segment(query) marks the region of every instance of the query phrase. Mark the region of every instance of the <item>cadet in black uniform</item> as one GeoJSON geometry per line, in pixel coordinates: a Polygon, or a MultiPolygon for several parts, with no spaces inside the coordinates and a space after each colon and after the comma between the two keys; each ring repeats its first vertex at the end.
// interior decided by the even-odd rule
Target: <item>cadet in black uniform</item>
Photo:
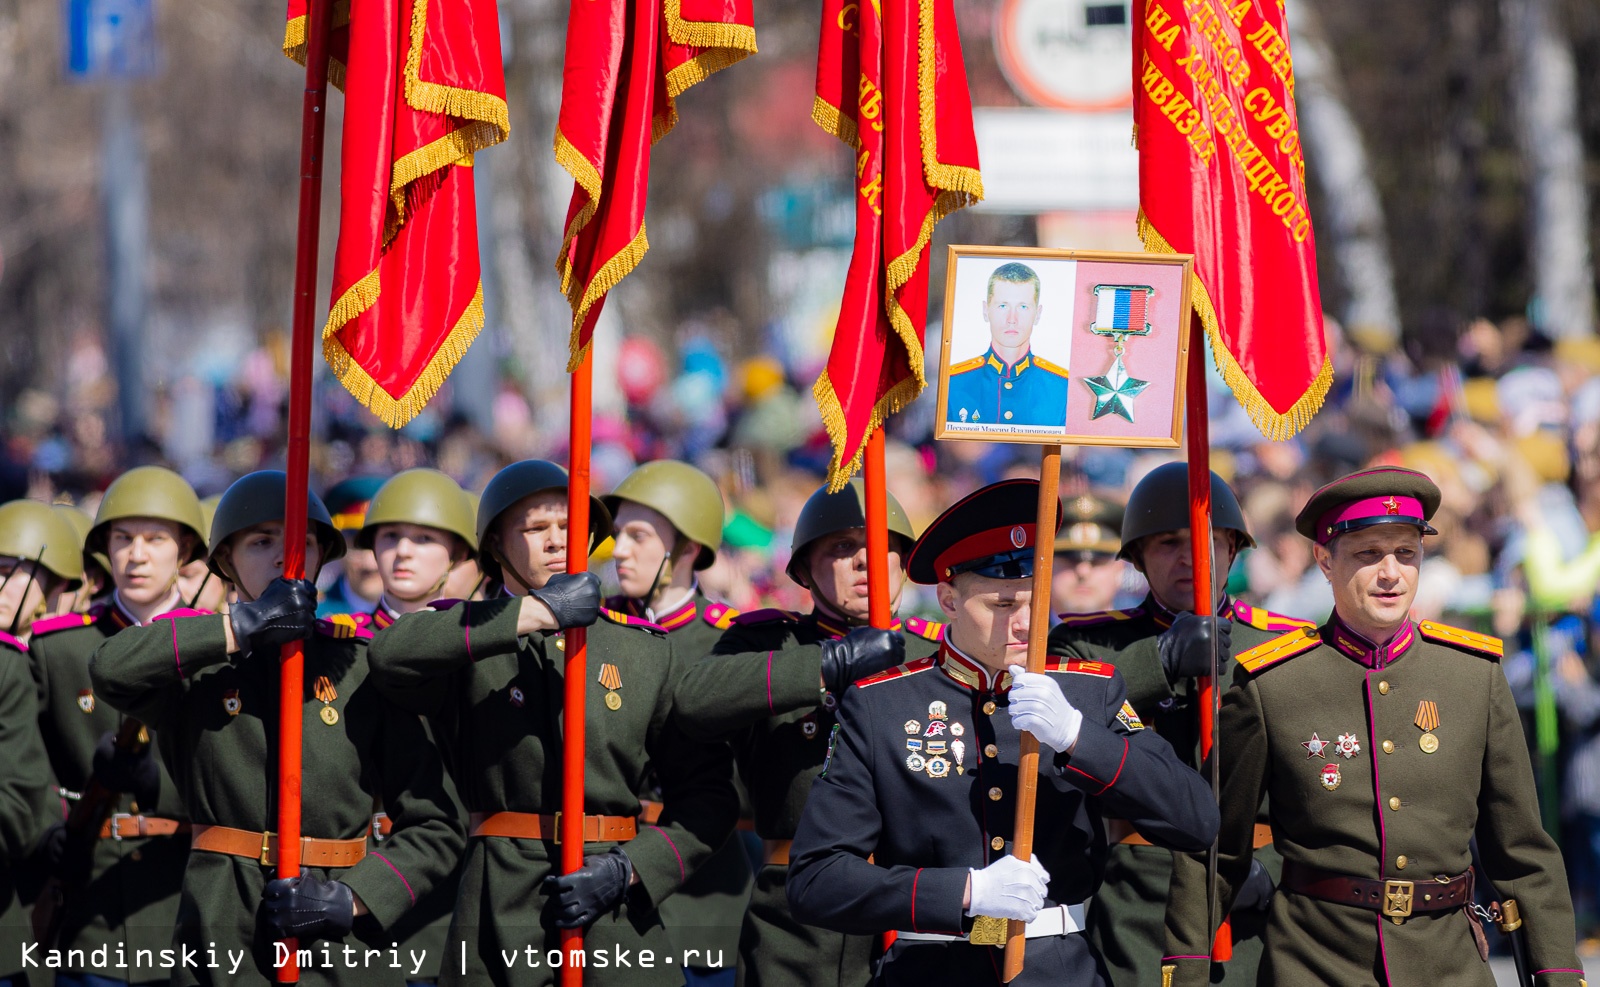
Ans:
{"type": "Polygon", "coordinates": [[[1120,673],[1104,663],[1051,659],[1044,674],[1023,671],[1028,644],[1037,481],[1012,479],[983,489],[958,502],[929,527],[912,551],[908,573],[919,583],[934,583],[949,624],[939,654],[860,681],[843,694],[826,767],[812,792],[795,838],[787,891],[797,919],[853,934],[898,931],[874,981],[881,984],[999,984],[1005,918],[1028,922],[1027,964],[1016,984],[1104,984],[1102,962],[1083,935],[1084,905],[1098,887],[1105,856],[1104,814],[1129,819],[1155,843],[1195,851],[1210,843],[1219,820],[1208,786],[1129,707],[1120,673]],[[1041,746],[1033,857],[1025,863],[1007,853],[1014,827],[1018,754],[1022,730],[1034,733],[1041,746]]]}

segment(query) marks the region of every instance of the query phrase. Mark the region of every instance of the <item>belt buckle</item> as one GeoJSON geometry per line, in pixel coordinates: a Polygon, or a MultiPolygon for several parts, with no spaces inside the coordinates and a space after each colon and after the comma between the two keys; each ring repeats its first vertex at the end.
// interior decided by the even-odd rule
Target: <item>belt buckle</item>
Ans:
{"type": "Polygon", "coordinates": [[[371,818],[370,824],[372,840],[376,843],[381,843],[385,838],[381,831],[381,825],[380,818],[386,818],[386,814],[374,814],[371,818]]]}
{"type": "Polygon", "coordinates": [[[972,945],[1004,947],[1007,941],[1008,922],[1005,918],[981,915],[975,917],[967,938],[972,945]]]}
{"type": "Polygon", "coordinates": [[[557,845],[561,844],[561,822],[562,812],[558,809],[554,814],[553,830],[554,828],[553,843],[557,845]]]}
{"type": "Polygon", "coordinates": [[[1414,881],[1385,881],[1382,914],[1386,917],[1399,921],[1412,916],[1414,893],[1414,881]]]}
{"type": "Polygon", "coordinates": [[[108,820],[110,827],[110,837],[116,841],[121,841],[125,838],[121,833],[118,824],[120,820],[134,818],[133,813],[117,812],[113,812],[110,816],[108,820]]]}
{"type": "Polygon", "coordinates": [[[270,831],[263,831],[260,849],[259,858],[260,865],[266,867],[273,866],[275,862],[272,858],[275,856],[271,845],[271,841],[275,835],[270,831]]]}

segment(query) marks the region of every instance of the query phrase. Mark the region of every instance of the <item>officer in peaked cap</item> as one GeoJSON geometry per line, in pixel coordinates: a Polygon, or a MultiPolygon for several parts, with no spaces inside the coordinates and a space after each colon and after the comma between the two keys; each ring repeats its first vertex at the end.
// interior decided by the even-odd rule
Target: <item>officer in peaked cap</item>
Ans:
{"type": "Polygon", "coordinates": [[[1052,613],[1083,613],[1110,610],[1120,586],[1126,564],[1117,556],[1121,546],[1120,531],[1124,514],[1122,506],[1086,493],[1072,498],[1064,503],[1064,523],[1055,541],[1054,574],[1052,585],[1052,613]]]}
{"type": "Polygon", "coordinates": [[[1104,984],[1101,961],[1081,931],[1104,864],[1104,812],[1131,820],[1154,841],[1187,851],[1208,845],[1218,819],[1208,787],[1129,707],[1121,674],[1105,663],[1051,658],[1042,673],[1023,671],[1028,646],[1034,541],[1057,532],[1035,532],[1037,480],[1009,480],[981,489],[950,508],[925,531],[910,555],[910,578],[935,587],[948,622],[939,653],[859,681],[843,692],[824,770],[805,808],[795,840],[787,891],[797,919],[852,934],[898,932],[873,982],[886,985],[999,984],[1006,919],[1027,922],[1027,962],[1016,984],[1104,984]],[[1041,742],[1033,854],[1027,863],[1011,855],[1021,737],[1025,729],[1041,742]]]}
{"type": "MultiPolygon", "coordinates": [[[[1223,698],[1221,722],[1221,827],[1218,872],[1220,914],[1225,914],[1249,873],[1258,808],[1269,791],[1272,832],[1283,863],[1281,882],[1266,924],[1259,982],[1292,987],[1319,985],[1493,985],[1481,928],[1474,913],[1474,840],[1489,898],[1516,900],[1537,987],[1578,986],[1583,974],[1575,954],[1573,909],[1560,852],[1543,828],[1521,720],[1500,663],[1499,639],[1409,616],[1440,491],[1426,475],[1397,467],[1354,472],[1316,492],[1297,517],[1297,530],[1312,540],[1316,561],[1333,588],[1335,612],[1321,628],[1299,628],[1237,654],[1232,686],[1223,698]]],[[[1166,972],[1174,984],[1207,984],[1208,911],[1204,854],[1176,856],[1167,921],[1166,972]]]]}
{"type": "MultiPolygon", "coordinates": [[[[1230,599],[1225,590],[1227,574],[1237,553],[1254,544],[1235,494],[1217,474],[1211,473],[1214,600],[1221,621],[1194,616],[1187,464],[1161,465],[1138,482],[1129,499],[1118,555],[1143,572],[1151,588],[1139,607],[1064,615],[1051,634],[1051,653],[1116,665],[1127,683],[1128,699],[1143,721],[1163,735],[1187,763],[1198,764],[1199,716],[1197,677],[1211,674],[1211,631],[1216,630],[1219,667],[1227,669],[1230,647],[1252,647],[1296,627],[1311,625],[1230,599]]],[[[1121,819],[1108,826],[1113,845],[1107,862],[1106,885],[1089,912],[1089,936],[1104,958],[1113,984],[1123,987],[1156,983],[1163,954],[1163,923],[1171,871],[1171,855],[1121,819]]],[[[1254,984],[1261,950],[1260,937],[1278,860],[1266,846],[1271,835],[1264,825],[1255,832],[1261,851],[1247,893],[1239,898],[1233,922],[1234,954],[1225,971],[1227,984],[1254,984]]]]}

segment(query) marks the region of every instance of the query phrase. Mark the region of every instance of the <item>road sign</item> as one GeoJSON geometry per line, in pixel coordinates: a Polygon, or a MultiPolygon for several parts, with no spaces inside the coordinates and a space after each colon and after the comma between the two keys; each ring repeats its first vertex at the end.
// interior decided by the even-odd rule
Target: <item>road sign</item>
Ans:
{"type": "Polygon", "coordinates": [[[1062,210],[1103,212],[1136,209],[1139,203],[1138,156],[1131,144],[1132,112],[1080,113],[1040,109],[974,108],[974,120],[986,198],[976,208],[991,212],[1032,214],[1062,210]]]}
{"type": "Polygon", "coordinates": [[[72,81],[125,80],[144,77],[155,73],[157,58],[155,31],[154,0],[65,0],[64,9],[66,48],[66,74],[72,81]]]}

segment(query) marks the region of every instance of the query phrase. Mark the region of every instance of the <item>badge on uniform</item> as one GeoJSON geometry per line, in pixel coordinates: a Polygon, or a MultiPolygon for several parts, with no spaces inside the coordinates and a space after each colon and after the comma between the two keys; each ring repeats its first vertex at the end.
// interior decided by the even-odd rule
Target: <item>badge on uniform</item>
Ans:
{"type": "Polygon", "coordinates": [[[317,677],[314,684],[314,696],[324,704],[320,714],[321,720],[327,725],[332,726],[337,724],[339,720],[339,713],[331,704],[337,697],[337,693],[329,678],[325,675],[317,677]]]}
{"type": "Polygon", "coordinates": [[[1321,740],[1315,731],[1308,742],[1301,742],[1301,746],[1305,747],[1308,751],[1308,759],[1315,757],[1326,758],[1324,751],[1329,743],[1321,740]]]}
{"type": "Polygon", "coordinates": [[[916,720],[907,720],[904,725],[904,732],[909,735],[915,735],[921,733],[921,728],[920,723],[916,720]]]}
{"type": "Polygon", "coordinates": [[[908,737],[905,742],[907,750],[914,753],[919,752],[923,749],[923,745],[924,741],[920,738],[914,737],[908,737]]]}
{"type": "Polygon", "coordinates": [[[931,702],[928,708],[927,714],[929,721],[943,721],[948,719],[946,702],[936,700],[931,702]]]}
{"type": "Polygon", "coordinates": [[[920,753],[912,753],[907,756],[905,763],[908,769],[915,773],[920,773],[926,768],[926,761],[920,753]]]}
{"type": "Polygon", "coordinates": [[[952,722],[950,725],[950,732],[952,736],[961,737],[964,733],[964,726],[959,722],[952,722]]]}
{"type": "Polygon", "coordinates": [[[80,709],[85,713],[92,713],[95,707],[95,699],[92,689],[80,690],[77,699],[77,703],[80,709]]]}
{"type": "Polygon", "coordinates": [[[1347,760],[1359,754],[1361,749],[1358,739],[1354,733],[1338,735],[1336,746],[1336,753],[1347,760]]]}
{"type": "Polygon", "coordinates": [[[814,739],[818,731],[818,725],[816,721],[808,716],[801,723],[801,730],[802,734],[805,739],[814,739]]]}
{"type": "Polygon", "coordinates": [[[926,773],[933,778],[943,778],[949,775],[950,768],[950,764],[944,757],[933,757],[927,760],[926,769],[926,773]]]}
{"type": "Polygon", "coordinates": [[[1137,713],[1128,701],[1124,701],[1116,717],[1130,733],[1139,731],[1145,728],[1137,713]]]}
{"type": "Polygon", "coordinates": [[[618,691],[621,686],[620,673],[616,665],[608,662],[602,664],[599,676],[599,683],[608,690],[604,698],[604,702],[607,708],[613,711],[619,710],[622,703],[622,699],[618,691]]]}
{"type": "Polygon", "coordinates": [[[946,722],[936,720],[929,723],[924,734],[928,737],[942,736],[947,732],[948,726],[946,722]]]}
{"type": "Polygon", "coordinates": [[[525,696],[522,689],[517,686],[512,686],[509,692],[509,700],[513,706],[521,708],[525,702],[525,696]]]}
{"type": "Polygon", "coordinates": [[[1330,763],[1321,768],[1320,781],[1325,790],[1334,791],[1339,787],[1342,781],[1339,766],[1335,763],[1330,763]]]}
{"type": "Polygon", "coordinates": [[[231,716],[236,716],[240,713],[242,706],[238,689],[232,689],[224,691],[223,705],[226,712],[231,716]]]}
{"type": "Polygon", "coordinates": [[[1419,740],[1420,749],[1427,754],[1432,754],[1438,750],[1439,742],[1433,731],[1437,730],[1440,724],[1440,718],[1437,705],[1434,701],[1422,700],[1419,704],[1414,720],[1415,725],[1420,728],[1423,732],[1419,740]]]}
{"type": "Polygon", "coordinates": [[[954,740],[950,746],[950,750],[953,757],[958,775],[964,775],[964,765],[965,745],[963,741],[959,740],[954,740]]]}

